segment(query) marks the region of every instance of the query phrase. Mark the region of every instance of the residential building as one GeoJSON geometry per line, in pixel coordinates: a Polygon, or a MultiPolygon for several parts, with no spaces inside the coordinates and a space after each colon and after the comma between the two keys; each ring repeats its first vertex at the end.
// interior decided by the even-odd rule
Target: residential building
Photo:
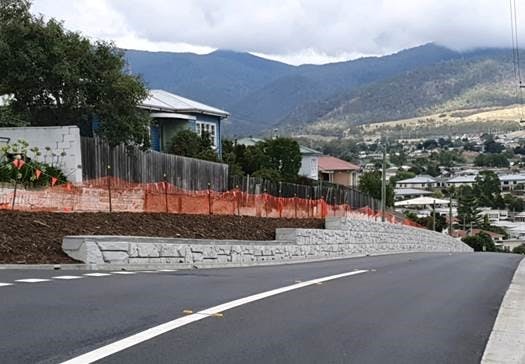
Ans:
{"type": "Polygon", "coordinates": [[[357,187],[360,167],[356,165],[340,159],[330,156],[322,156],[318,158],[319,172],[319,179],[333,183],[346,186],[357,187]]]}
{"type": "Polygon", "coordinates": [[[315,180],[319,180],[319,159],[322,155],[322,153],[316,150],[300,145],[300,150],[302,158],[301,162],[301,166],[298,174],[304,177],[315,180]]]}
{"type": "Polygon", "coordinates": [[[432,195],[432,192],[427,190],[411,188],[397,188],[395,189],[394,190],[395,196],[395,200],[398,201],[406,199],[410,199],[420,197],[428,196],[432,195]]]}
{"type": "Polygon", "coordinates": [[[502,191],[511,191],[517,189],[523,189],[525,184],[525,174],[508,174],[506,175],[500,175],[499,178],[501,183],[501,187],[502,191]]]}
{"type": "Polygon", "coordinates": [[[210,137],[213,147],[220,156],[222,152],[221,140],[222,134],[222,121],[229,116],[229,113],[223,110],[197,102],[163,90],[151,90],[148,97],[141,103],[140,108],[144,109],[148,111],[153,120],[150,130],[151,136],[151,149],[158,151],[167,151],[170,147],[173,136],[179,131],[184,128],[188,128],[200,134],[206,132],[210,137]]]}
{"type": "Polygon", "coordinates": [[[478,175],[460,175],[462,176],[457,176],[446,181],[446,185],[449,187],[453,186],[457,187],[464,186],[472,186],[475,182],[478,175]]]}
{"type": "Polygon", "coordinates": [[[441,182],[435,178],[431,176],[427,175],[420,175],[415,177],[399,181],[396,184],[396,188],[412,188],[431,189],[436,188],[441,186],[441,182]]]}

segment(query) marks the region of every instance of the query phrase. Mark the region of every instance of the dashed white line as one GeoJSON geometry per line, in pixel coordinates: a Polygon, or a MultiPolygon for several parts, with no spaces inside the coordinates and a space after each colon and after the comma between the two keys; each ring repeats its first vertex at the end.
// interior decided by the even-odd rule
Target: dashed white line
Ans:
{"type": "Polygon", "coordinates": [[[70,276],[66,275],[64,276],[58,276],[52,277],[53,279],[64,280],[72,280],[84,278],[81,276],[70,276]]]}
{"type": "Polygon", "coordinates": [[[130,275],[136,274],[136,272],[126,271],[114,271],[116,272],[111,272],[111,274],[130,275]]]}
{"type": "Polygon", "coordinates": [[[367,272],[367,270],[359,270],[311,280],[260,293],[232,301],[191,314],[165,323],[151,328],[97,349],[64,362],[61,364],[83,364],[92,363],[146,341],[163,334],[189,324],[220,313],[227,310],[269,297],[301,288],[332,280],[359,274],[367,272]]]}
{"type": "Polygon", "coordinates": [[[178,270],[168,269],[160,269],[162,270],[158,270],[158,272],[174,272],[178,270]]]}
{"type": "Polygon", "coordinates": [[[23,279],[15,280],[15,282],[28,283],[33,283],[48,282],[52,280],[48,279],[40,279],[33,278],[29,279],[23,279]]]}
{"type": "Polygon", "coordinates": [[[10,286],[14,285],[11,283],[0,283],[0,287],[10,286]]]}
{"type": "Polygon", "coordinates": [[[92,277],[102,277],[111,276],[111,274],[109,273],[87,273],[82,275],[85,275],[83,276],[92,277]]]}

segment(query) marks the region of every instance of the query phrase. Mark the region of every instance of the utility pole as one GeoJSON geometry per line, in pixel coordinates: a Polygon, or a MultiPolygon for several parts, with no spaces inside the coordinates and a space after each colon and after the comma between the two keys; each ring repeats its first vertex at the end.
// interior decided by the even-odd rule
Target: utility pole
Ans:
{"type": "Polygon", "coordinates": [[[435,199],[433,202],[432,208],[433,224],[433,231],[436,231],[436,221],[435,204],[435,199]]]}
{"type": "Polygon", "coordinates": [[[452,236],[453,234],[453,225],[452,208],[452,193],[450,190],[449,195],[449,235],[452,236]]]}
{"type": "Polygon", "coordinates": [[[382,216],[381,221],[385,223],[385,219],[386,197],[386,142],[383,146],[383,151],[382,172],[382,176],[381,197],[381,206],[382,216]]]}

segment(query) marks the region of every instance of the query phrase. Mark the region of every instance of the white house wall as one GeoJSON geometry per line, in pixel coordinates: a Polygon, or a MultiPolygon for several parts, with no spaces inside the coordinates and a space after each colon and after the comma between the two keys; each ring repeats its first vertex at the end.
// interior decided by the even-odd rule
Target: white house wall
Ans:
{"type": "MultiPolygon", "coordinates": [[[[78,126],[63,126],[59,127],[28,127],[6,128],[0,128],[0,137],[6,138],[10,138],[10,145],[20,140],[24,140],[29,143],[29,148],[38,147],[43,156],[34,158],[39,161],[55,165],[60,168],[69,181],[76,183],[82,182],[81,155],[81,151],[80,132],[78,126]],[[57,157],[46,156],[46,147],[51,148],[50,153],[54,153],[57,157]],[[61,156],[62,152],[66,155],[61,156]]],[[[33,158],[32,153],[29,153],[29,157],[33,158]]]]}
{"type": "Polygon", "coordinates": [[[309,178],[309,179],[318,180],[319,168],[319,157],[317,156],[307,156],[303,155],[302,158],[301,163],[301,167],[299,171],[299,175],[302,176],[309,178]]]}

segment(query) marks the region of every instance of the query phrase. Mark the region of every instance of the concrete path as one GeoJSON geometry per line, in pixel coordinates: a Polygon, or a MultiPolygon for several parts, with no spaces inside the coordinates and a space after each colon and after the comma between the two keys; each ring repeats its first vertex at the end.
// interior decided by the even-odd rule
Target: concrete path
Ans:
{"type": "Polygon", "coordinates": [[[525,364],[525,258],[521,263],[516,272],[509,288],[504,298],[482,360],[483,364],[525,364]]]}
{"type": "Polygon", "coordinates": [[[121,350],[106,352],[112,355],[97,357],[104,363],[278,363],[285,362],[308,363],[479,363],[502,300],[521,257],[515,254],[419,254],[358,258],[336,261],[281,266],[164,272],[157,271],[120,274],[110,272],[60,271],[0,271],[0,297],[0,357],[2,363],[60,363],[94,351],[102,352],[117,341],[122,340],[121,350]],[[90,273],[105,273],[110,275],[94,275],[90,273]]]}

